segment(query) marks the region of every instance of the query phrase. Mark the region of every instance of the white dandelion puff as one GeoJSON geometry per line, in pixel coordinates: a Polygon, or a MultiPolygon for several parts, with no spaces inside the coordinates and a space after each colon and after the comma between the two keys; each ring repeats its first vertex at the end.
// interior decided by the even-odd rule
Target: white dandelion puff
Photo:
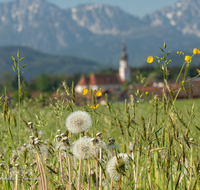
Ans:
{"type": "Polygon", "coordinates": [[[70,131],[72,133],[80,133],[86,131],[90,129],[92,125],[92,120],[91,115],[84,111],[76,111],[74,112],[73,112],[67,117],[66,122],[66,126],[69,132],[70,131]]]}
{"type": "Polygon", "coordinates": [[[126,170],[128,169],[128,165],[130,161],[130,159],[128,155],[124,153],[121,153],[117,155],[117,157],[115,156],[113,157],[108,161],[106,169],[112,179],[119,180],[119,179],[121,175],[125,175],[126,170]]]}
{"type": "Polygon", "coordinates": [[[94,156],[95,156],[96,147],[94,146],[92,140],[91,142],[91,138],[87,137],[82,137],[84,138],[80,138],[72,144],[71,150],[74,156],[78,159],[90,159],[94,156]]]}

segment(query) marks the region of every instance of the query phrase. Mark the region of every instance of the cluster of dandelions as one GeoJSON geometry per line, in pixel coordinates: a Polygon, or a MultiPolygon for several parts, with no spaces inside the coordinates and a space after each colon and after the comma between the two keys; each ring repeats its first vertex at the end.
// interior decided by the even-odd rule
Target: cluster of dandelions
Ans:
{"type": "MultiPolygon", "coordinates": [[[[97,133],[96,137],[92,138],[85,136],[81,138],[80,138],[71,144],[70,149],[74,157],[79,160],[79,167],[78,186],[78,190],[81,188],[80,180],[81,176],[81,166],[82,160],[87,160],[94,159],[95,157],[96,167],[96,187],[98,187],[98,180],[99,182],[100,184],[100,188],[102,186],[101,182],[102,177],[101,170],[100,171],[100,179],[99,181],[98,178],[98,166],[97,159],[99,159],[101,164],[102,160],[102,148],[105,149],[112,151],[112,157],[114,154],[114,150],[118,148],[115,144],[115,139],[111,138],[109,138],[109,142],[107,146],[102,138],[102,137],[101,133],[97,133]]],[[[92,119],[90,115],[90,114],[85,111],[77,111],[73,112],[67,117],[66,122],[66,126],[69,132],[77,134],[78,133],[82,133],[88,130],[92,127],[92,119]]],[[[124,176],[129,164],[130,160],[129,156],[126,154],[121,153],[116,156],[113,157],[108,161],[107,166],[107,171],[110,175],[111,179],[114,179],[119,180],[121,176],[124,176]]]]}

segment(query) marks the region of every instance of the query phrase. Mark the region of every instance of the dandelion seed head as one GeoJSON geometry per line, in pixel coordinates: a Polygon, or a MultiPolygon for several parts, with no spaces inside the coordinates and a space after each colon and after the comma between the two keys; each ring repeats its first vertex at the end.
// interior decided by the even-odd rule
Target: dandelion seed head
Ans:
{"type": "Polygon", "coordinates": [[[62,137],[66,137],[66,134],[64,133],[61,134],[62,137]]]}
{"type": "Polygon", "coordinates": [[[56,144],[55,148],[56,152],[59,148],[60,151],[65,151],[70,148],[70,145],[68,137],[63,137],[61,141],[56,144]]]}
{"type": "Polygon", "coordinates": [[[100,132],[96,134],[96,137],[100,139],[102,138],[102,132],[101,134],[100,132]]]}
{"type": "Polygon", "coordinates": [[[66,126],[69,132],[70,131],[72,133],[80,133],[86,131],[90,129],[92,125],[92,120],[91,115],[84,111],[76,111],[72,113],[67,117],[66,122],[66,126]]]}
{"type": "Polygon", "coordinates": [[[34,154],[35,153],[36,153],[33,143],[32,145],[31,143],[26,146],[26,147],[29,152],[34,154]]]}
{"type": "Polygon", "coordinates": [[[115,139],[110,137],[108,140],[107,149],[110,150],[114,150],[119,148],[117,147],[119,146],[115,145],[115,139]]]}
{"type": "Polygon", "coordinates": [[[72,144],[71,150],[74,156],[78,159],[91,159],[93,154],[94,156],[95,154],[95,150],[96,152],[95,145],[94,147],[92,140],[91,142],[91,138],[87,137],[82,137],[84,138],[80,138],[72,144]]]}
{"type": "Polygon", "coordinates": [[[33,129],[33,122],[28,122],[28,125],[30,129],[33,129]]]}
{"type": "Polygon", "coordinates": [[[128,155],[124,153],[121,153],[117,155],[117,157],[115,156],[110,159],[107,164],[106,169],[112,179],[117,180],[120,178],[120,175],[125,175],[126,170],[128,169],[128,165],[130,161],[130,159],[128,155]]]}
{"type": "Polygon", "coordinates": [[[48,154],[48,147],[44,144],[42,144],[38,147],[40,148],[40,152],[45,155],[46,154],[48,154]]]}
{"type": "Polygon", "coordinates": [[[100,141],[96,138],[92,138],[91,141],[95,147],[99,142],[100,141]]]}

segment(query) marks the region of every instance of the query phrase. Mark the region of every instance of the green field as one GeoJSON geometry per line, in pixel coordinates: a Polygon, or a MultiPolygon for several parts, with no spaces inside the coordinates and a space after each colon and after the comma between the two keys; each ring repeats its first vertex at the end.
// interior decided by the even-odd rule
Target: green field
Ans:
{"type": "MultiPolygon", "coordinates": [[[[199,144],[200,140],[199,135],[200,131],[199,120],[200,109],[199,107],[200,99],[182,100],[177,100],[175,106],[170,106],[170,100],[165,100],[165,106],[162,98],[157,97],[152,100],[142,103],[138,103],[130,99],[125,103],[112,103],[108,101],[108,105],[103,105],[94,110],[88,107],[92,105],[85,105],[85,107],[78,107],[74,104],[57,99],[54,103],[44,107],[40,104],[33,100],[26,100],[21,103],[20,113],[21,117],[19,127],[19,113],[18,106],[8,108],[8,112],[1,112],[0,123],[1,157],[1,177],[0,186],[4,189],[70,189],[69,182],[69,166],[65,161],[65,156],[69,157],[71,164],[71,189],[77,189],[78,180],[79,160],[75,159],[70,150],[64,151],[60,151],[55,149],[57,142],[55,138],[59,129],[68,136],[70,144],[79,138],[79,135],[68,133],[65,124],[66,117],[71,113],[70,105],[74,111],[85,110],[92,116],[93,123],[91,129],[84,134],[92,138],[96,136],[96,133],[101,132],[103,140],[108,146],[103,147],[102,169],[105,173],[101,177],[102,185],[102,189],[110,188],[111,182],[110,176],[106,169],[106,165],[113,155],[120,153],[125,153],[130,156],[126,171],[120,173],[122,177],[120,183],[121,189],[198,189],[199,179],[199,144]],[[34,145],[35,151],[30,150],[28,145],[32,134],[41,140],[38,147],[34,145]],[[109,137],[114,137],[116,146],[112,150],[108,150],[109,137]],[[25,124],[33,121],[33,131],[25,124]],[[62,171],[59,163],[60,154],[62,158],[62,171]],[[15,127],[13,116],[15,116],[17,125],[15,127]],[[13,137],[13,141],[9,130],[9,125],[13,137]],[[29,179],[44,179],[42,180],[24,180],[29,179]],[[9,180],[10,175],[15,180],[9,180]]],[[[96,157],[83,161],[81,173],[81,189],[88,189],[88,179],[91,178],[90,189],[96,189],[96,161],[99,174],[100,167],[98,150],[96,157]],[[90,163],[92,172],[89,176],[89,173],[88,161],[90,163]]],[[[120,181],[112,179],[112,183],[113,189],[117,189],[120,181]]],[[[98,183],[100,179],[98,175],[98,183]]]]}
{"type": "MultiPolygon", "coordinates": [[[[81,107],[76,105],[76,96],[73,83],[70,90],[64,82],[62,88],[58,89],[58,96],[50,100],[40,96],[34,99],[20,99],[23,93],[20,76],[19,53],[17,55],[18,61],[13,58],[14,62],[13,67],[18,76],[18,100],[16,105],[9,101],[8,95],[1,96],[0,139],[0,168],[1,172],[0,185],[2,190],[12,189],[17,190],[37,190],[55,189],[80,190],[85,189],[108,190],[141,190],[146,189],[150,190],[177,189],[191,190],[200,189],[200,159],[199,146],[200,142],[199,109],[200,99],[177,100],[179,92],[183,91],[192,98],[192,88],[190,83],[192,79],[187,77],[188,69],[194,55],[200,54],[199,50],[195,48],[192,56],[184,56],[184,52],[176,52],[183,59],[183,65],[177,77],[176,83],[180,85],[179,90],[173,90],[168,83],[169,74],[167,66],[172,62],[166,59],[170,52],[166,53],[161,47],[160,49],[164,53],[162,58],[156,57],[158,69],[162,72],[164,79],[164,84],[162,97],[150,95],[146,91],[143,95],[137,90],[132,92],[131,96],[123,102],[111,102],[106,95],[102,95],[101,90],[95,91],[84,89],[84,93],[90,93],[91,100],[87,102],[81,107]],[[105,105],[100,105],[98,97],[105,99],[105,105]]],[[[152,63],[154,58],[149,55],[147,62],[152,63]]],[[[143,77],[140,77],[141,81],[140,85],[144,85],[143,77]]],[[[197,70],[197,78],[200,74],[200,70],[197,70]]],[[[166,49],[166,42],[162,47],[166,49]]]]}

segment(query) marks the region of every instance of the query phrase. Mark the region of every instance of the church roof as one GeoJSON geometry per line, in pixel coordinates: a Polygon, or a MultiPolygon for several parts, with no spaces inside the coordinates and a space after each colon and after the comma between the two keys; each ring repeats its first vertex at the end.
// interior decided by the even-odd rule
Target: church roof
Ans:
{"type": "Polygon", "coordinates": [[[120,74],[91,74],[90,77],[82,77],[79,81],[77,85],[106,85],[111,84],[109,85],[113,84],[112,85],[118,84],[122,84],[124,83],[121,79],[119,75],[120,74]]]}
{"type": "Polygon", "coordinates": [[[78,83],[77,85],[88,85],[89,81],[89,77],[81,77],[81,78],[78,83]]]}

